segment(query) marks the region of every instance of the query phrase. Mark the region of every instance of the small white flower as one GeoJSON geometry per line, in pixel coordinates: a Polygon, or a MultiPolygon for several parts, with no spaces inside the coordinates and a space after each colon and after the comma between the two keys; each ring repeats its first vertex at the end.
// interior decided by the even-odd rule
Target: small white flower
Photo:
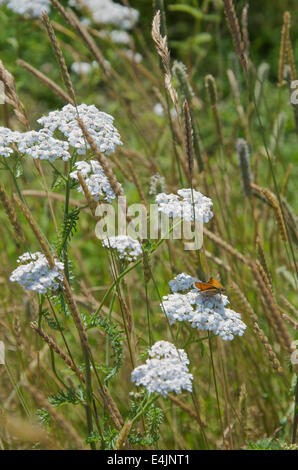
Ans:
{"type": "MultiPolygon", "coordinates": [[[[116,196],[110,185],[109,181],[104,172],[100,164],[95,160],[90,160],[90,162],[80,161],[75,164],[76,170],[70,173],[71,178],[78,180],[78,171],[85,180],[87,186],[89,190],[95,201],[98,201],[102,199],[108,202],[112,202],[112,200],[116,198],[116,196]]],[[[83,193],[83,189],[80,185],[77,191],[83,193]]]]}
{"type": "Polygon", "coordinates": [[[164,112],[163,107],[161,103],[156,103],[154,106],[153,111],[157,116],[162,117],[164,116],[164,112]]]}
{"type": "Polygon", "coordinates": [[[140,53],[136,53],[133,51],[129,49],[128,49],[124,51],[128,58],[136,63],[141,63],[143,59],[143,57],[140,53]]]}
{"type": "Polygon", "coordinates": [[[16,139],[18,143],[18,147],[19,151],[28,155],[32,157],[33,159],[48,160],[52,162],[59,158],[60,158],[64,161],[68,161],[71,157],[68,151],[69,147],[68,142],[62,141],[54,138],[45,131],[41,129],[39,132],[35,131],[31,131],[23,133],[19,133],[18,139],[16,139]]]}
{"type": "Polygon", "coordinates": [[[126,260],[128,262],[136,260],[140,256],[142,255],[142,248],[140,242],[128,236],[122,235],[118,235],[120,236],[110,237],[102,240],[102,245],[107,248],[114,249],[117,253],[120,259],[126,260]]]}
{"type": "Polygon", "coordinates": [[[62,262],[55,260],[55,265],[51,270],[45,256],[41,252],[32,253],[26,252],[18,258],[17,262],[19,265],[12,273],[10,277],[10,281],[19,283],[26,290],[31,290],[42,294],[46,293],[48,289],[57,290],[61,281],[63,280],[63,271],[64,267],[62,262]]]}
{"type": "Polygon", "coordinates": [[[86,154],[86,147],[89,148],[89,144],[85,140],[81,129],[76,119],[77,115],[83,121],[87,129],[102,153],[111,153],[115,151],[116,146],[122,144],[119,133],[113,125],[114,118],[110,115],[100,111],[93,105],[80,104],[77,108],[69,104],[59,110],[50,112],[47,116],[41,117],[38,121],[48,133],[52,135],[57,129],[67,138],[69,145],[75,148],[78,154],[86,154]]]}
{"type": "Polygon", "coordinates": [[[187,221],[194,221],[194,214],[195,216],[195,220],[202,223],[207,223],[213,216],[212,207],[213,203],[211,199],[207,197],[195,190],[191,191],[191,189],[182,189],[177,191],[177,194],[169,194],[161,193],[156,196],[155,200],[159,207],[158,208],[159,212],[162,212],[172,218],[182,218],[187,221]]]}
{"type": "Polygon", "coordinates": [[[156,174],[150,177],[150,185],[149,194],[151,195],[155,195],[158,193],[165,191],[165,178],[159,174],[156,174]]]}
{"type": "Polygon", "coordinates": [[[119,27],[125,29],[131,29],[135,24],[138,20],[139,16],[139,12],[133,8],[129,8],[119,3],[115,3],[111,0],[81,0],[87,6],[91,13],[94,21],[103,24],[111,24],[119,27]]]}
{"type": "Polygon", "coordinates": [[[49,13],[51,4],[51,0],[7,0],[7,8],[18,14],[23,15],[27,14],[31,17],[40,18],[43,12],[49,13]]]}
{"type": "Polygon", "coordinates": [[[174,345],[166,341],[159,341],[153,345],[149,352],[150,359],[147,359],[145,364],[137,367],[133,370],[131,378],[133,383],[134,381],[137,386],[142,385],[151,393],[156,392],[161,395],[166,397],[169,392],[173,392],[180,394],[183,390],[192,391],[192,384],[193,376],[189,372],[188,366],[189,362],[187,355],[183,349],[177,350],[174,345]]]}
{"type": "Polygon", "coordinates": [[[131,36],[126,31],[116,30],[112,30],[106,34],[109,39],[116,44],[126,44],[126,45],[130,44],[131,40],[131,36]]]}
{"type": "Polygon", "coordinates": [[[186,291],[194,287],[194,282],[198,282],[198,279],[189,275],[185,273],[182,273],[177,275],[174,279],[169,282],[169,286],[171,290],[173,293],[186,291]]]}
{"type": "Polygon", "coordinates": [[[92,64],[91,64],[87,62],[73,62],[71,66],[71,71],[78,75],[87,75],[92,69],[92,64]]]}
{"type": "Polygon", "coordinates": [[[16,142],[16,140],[18,133],[16,132],[12,132],[9,128],[1,127],[0,128],[0,155],[3,156],[7,158],[11,156],[11,155],[14,151],[12,147],[12,144],[16,142]]]}
{"type": "Polygon", "coordinates": [[[233,340],[236,335],[242,336],[246,328],[245,324],[241,319],[241,315],[226,307],[229,302],[227,296],[222,294],[210,295],[202,294],[194,286],[194,282],[199,280],[182,273],[169,283],[171,289],[173,293],[163,297],[161,306],[171,324],[187,321],[194,328],[210,331],[215,335],[219,335],[225,340],[233,340]]]}

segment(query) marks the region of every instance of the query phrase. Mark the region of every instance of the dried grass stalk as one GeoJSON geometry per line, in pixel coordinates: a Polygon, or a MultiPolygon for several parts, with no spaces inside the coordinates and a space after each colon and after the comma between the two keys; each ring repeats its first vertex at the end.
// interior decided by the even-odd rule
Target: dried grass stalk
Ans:
{"type": "Polygon", "coordinates": [[[50,89],[60,98],[65,102],[73,105],[75,104],[72,98],[66,93],[54,82],[41,72],[26,62],[18,58],[17,63],[19,65],[28,71],[34,76],[37,78],[50,89]]]}
{"type": "Polygon", "coordinates": [[[280,363],[267,338],[262,330],[259,326],[258,322],[258,318],[256,314],[250,304],[248,300],[239,287],[234,281],[232,284],[235,291],[237,295],[244,307],[246,312],[248,313],[252,321],[255,334],[259,337],[266,351],[268,357],[273,367],[279,375],[283,374],[280,363]]]}
{"type": "Polygon", "coordinates": [[[226,16],[228,26],[230,30],[234,45],[241,64],[244,70],[247,71],[247,62],[246,58],[244,54],[244,45],[241,34],[238,20],[233,2],[233,0],[223,0],[224,7],[224,11],[226,16]]]}
{"type": "Polygon", "coordinates": [[[95,212],[96,210],[97,204],[90,192],[85,181],[85,180],[79,171],[78,170],[77,175],[78,179],[80,184],[82,188],[89,207],[93,216],[95,216],[95,212]]]}
{"type": "Polygon", "coordinates": [[[274,323],[276,336],[284,350],[291,353],[291,338],[282,320],[282,318],[275,300],[271,290],[266,284],[263,279],[259,271],[253,262],[250,262],[249,265],[254,278],[268,308],[271,313],[273,322],[274,323]]]}
{"type": "Polygon", "coordinates": [[[25,126],[26,130],[30,129],[29,121],[28,120],[24,106],[20,100],[16,92],[15,82],[13,76],[6,69],[2,61],[0,59],[0,80],[4,83],[5,87],[5,102],[13,106],[15,114],[18,120],[25,126]]]}
{"type": "Polygon", "coordinates": [[[273,208],[276,218],[280,234],[284,242],[286,242],[288,238],[286,228],[284,222],[283,217],[280,206],[277,199],[273,193],[269,190],[266,188],[261,187],[253,183],[251,183],[251,187],[254,192],[263,196],[264,196],[265,201],[269,203],[269,205],[273,208]]]}
{"type": "Polygon", "coordinates": [[[38,327],[39,326],[35,323],[33,321],[30,325],[33,330],[46,342],[53,351],[55,351],[68,366],[78,377],[80,381],[85,382],[85,380],[84,376],[80,371],[75,365],[70,357],[66,354],[64,352],[54,340],[54,339],[47,334],[43,329],[38,327]]]}
{"type": "Polygon", "coordinates": [[[187,101],[185,100],[183,104],[184,121],[185,129],[185,144],[188,167],[188,168],[190,180],[192,179],[193,171],[194,158],[193,141],[193,135],[191,119],[189,108],[187,101]]]}
{"type": "Polygon", "coordinates": [[[244,52],[246,57],[246,61],[248,61],[250,45],[248,27],[248,13],[249,5],[248,3],[242,8],[241,21],[242,33],[244,48],[244,52]]]}
{"type": "Polygon", "coordinates": [[[152,37],[155,43],[157,51],[161,59],[165,74],[165,86],[168,91],[175,108],[179,120],[179,110],[178,97],[177,93],[172,84],[172,77],[170,67],[170,52],[168,48],[166,35],[163,37],[160,32],[161,24],[161,15],[158,10],[154,17],[152,25],[152,37]]]}
{"type": "Polygon", "coordinates": [[[285,83],[284,78],[284,69],[286,61],[286,56],[288,40],[289,35],[290,21],[290,16],[289,12],[285,12],[284,14],[283,21],[283,25],[281,33],[281,37],[280,54],[279,58],[278,79],[278,86],[280,87],[285,83]]]}
{"type": "Polygon", "coordinates": [[[118,408],[111,395],[107,387],[103,385],[103,389],[100,392],[109,412],[115,426],[119,431],[123,426],[125,424],[118,408]]]}
{"type": "Polygon", "coordinates": [[[168,394],[168,398],[176,405],[191,416],[191,418],[195,419],[198,423],[204,425],[202,426],[206,427],[206,422],[202,421],[202,419],[199,419],[197,413],[193,410],[187,405],[180,400],[175,396],[171,394],[168,394]]]}
{"type": "Polygon", "coordinates": [[[207,237],[214,242],[224,249],[226,251],[243,263],[247,265],[248,259],[244,256],[237,250],[218,236],[204,227],[203,230],[207,237]]]}
{"type": "Polygon", "coordinates": [[[124,425],[121,430],[115,445],[114,448],[114,450],[119,450],[123,449],[124,446],[125,448],[125,443],[130,432],[133,422],[129,420],[124,424],[124,425]]]}
{"type": "Polygon", "coordinates": [[[19,318],[16,316],[14,316],[13,323],[13,327],[16,338],[17,343],[19,350],[22,350],[23,348],[22,334],[20,325],[19,318]]]}
{"type": "Polygon", "coordinates": [[[22,242],[22,245],[25,241],[24,235],[20,224],[18,220],[16,212],[11,201],[6,192],[4,187],[0,181],[0,200],[8,217],[11,224],[14,230],[15,236],[16,234],[16,239],[13,240],[16,244],[18,248],[22,242]]]}
{"type": "Polygon", "coordinates": [[[272,280],[268,266],[266,260],[265,255],[261,241],[259,235],[256,240],[256,244],[258,253],[262,267],[265,272],[272,289],[272,280]]]}
{"type": "Polygon", "coordinates": [[[50,268],[54,268],[54,258],[51,252],[47,242],[39,227],[35,221],[29,209],[19,198],[15,193],[13,196],[15,201],[22,212],[33,232],[41,247],[42,251],[46,258],[49,264],[50,268]]]}
{"type": "Polygon", "coordinates": [[[217,104],[217,91],[216,84],[215,80],[213,76],[209,74],[205,78],[205,85],[207,89],[211,106],[215,122],[219,140],[223,148],[224,145],[222,127],[221,121],[219,115],[217,104]]]}
{"type": "Polygon", "coordinates": [[[49,18],[47,14],[44,11],[42,15],[42,20],[45,26],[57,59],[57,61],[60,67],[61,74],[71,100],[75,103],[75,95],[73,87],[67,67],[64,58],[62,51],[59,44],[55,33],[49,18]]]}
{"type": "Polygon", "coordinates": [[[298,331],[298,322],[297,322],[290,317],[286,314],[283,314],[282,316],[287,322],[289,324],[297,331],[298,331]]]}

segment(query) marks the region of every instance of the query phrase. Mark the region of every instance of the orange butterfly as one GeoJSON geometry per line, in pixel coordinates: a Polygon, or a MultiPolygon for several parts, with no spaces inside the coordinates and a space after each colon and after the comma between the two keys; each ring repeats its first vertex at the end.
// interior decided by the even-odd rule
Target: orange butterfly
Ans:
{"type": "Polygon", "coordinates": [[[200,293],[208,295],[213,295],[222,293],[224,290],[224,288],[220,282],[211,277],[208,282],[204,283],[205,282],[195,282],[194,285],[199,289],[200,293]]]}

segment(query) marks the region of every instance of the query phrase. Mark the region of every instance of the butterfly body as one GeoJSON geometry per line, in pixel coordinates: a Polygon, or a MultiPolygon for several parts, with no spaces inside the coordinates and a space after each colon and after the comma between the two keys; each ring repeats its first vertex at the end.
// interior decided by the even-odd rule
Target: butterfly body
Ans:
{"type": "Polygon", "coordinates": [[[194,284],[197,289],[199,289],[200,293],[206,295],[212,295],[221,294],[224,290],[224,288],[221,283],[211,277],[208,282],[195,282],[194,284]]]}

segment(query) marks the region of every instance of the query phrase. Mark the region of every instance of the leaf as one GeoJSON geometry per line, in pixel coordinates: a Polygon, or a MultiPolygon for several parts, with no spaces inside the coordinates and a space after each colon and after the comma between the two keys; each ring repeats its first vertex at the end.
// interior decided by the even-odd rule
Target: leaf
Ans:
{"type": "Polygon", "coordinates": [[[180,4],[176,5],[169,5],[168,8],[171,11],[177,11],[186,13],[191,15],[195,18],[199,20],[204,20],[214,22],[218,22],[220,19],[218,15],[210,14],[206,14],[197,8],[187,5],[180,4]]]}
{"type": "Polygon", "coordinates": [[[80,400],[77,395],[74,389],[70,388],[66,393],[62,390],[58,390],[58,393],[56,394],[51,395],[48,399],[49,403],[56,407],[66,404],[71,404],[76,405],[80,403],[80,400]]]}
{"type": "Polygon", "coordinates": [[[113,367],[102,368],[101,370],[106,374],[105,381],[106,382],[110,380],[115,376],[122,365],[124,356],[123,345],[124,338],[123,337],[123,330],[119,329],[118,325],[113,324],[108,318],[105,318],[96,314],[91,314],[83,316],[83,319],[86,329],[97,327],[101,328],[106,334],[109,337],[111,345],[113,349],[113,353],[110,357],[114,360],[113,367]]]}
{"type": "Polygon", "coordinates": [[[51,317],[51,316],[50,312],[47,309],[42,311],[42,315],[45,320],[50,328],[54,330],[59,331],[60,329],[63,330],[63,327],[59,328],[59,326],[55,319],[51,317]]]}
{"type": "Polygon", "coordinates": [[[60,256],[62,252],[67,246],[74,234],[77,230],[77,223],[79,219],[80,208],[75,207],[77,208],[74,209],[65,217],[63,225],[61,231],[60,230],[61,236],[61,240],[58,244],[57,251],[59,256],[60,256]]]}

